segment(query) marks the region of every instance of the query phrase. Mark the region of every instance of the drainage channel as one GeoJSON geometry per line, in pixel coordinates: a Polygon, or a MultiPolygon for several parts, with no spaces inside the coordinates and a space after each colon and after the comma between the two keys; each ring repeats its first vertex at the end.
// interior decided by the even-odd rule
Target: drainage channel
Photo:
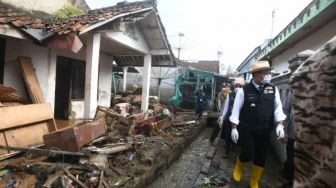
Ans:
{"type": "Polygon", "coordinates": [[[164,170],[161,174],[152,184],[147,187],[150,188],[182,188],[193,187],[194,184],[203,166],[207,159],[206,156],[210,149],[209,138],[210,133],[211,135],[212,127],[206,127],[201,133],[183,152],[178,160],[172,164],[169,168],[164,170]]]}
{"type": "MultiPolygon", "coordinates": [[[[231,177],[236,159],[239,153],[240,148],[238,147],[231,151],[230,155],[226,157],[223,157],[224,151],[224,145],[223,140],[220,140],[217,146],[211,146],[209,143],[209,138],[212,131],[212,127],[207,126],[201,133],[183,152],[178,160],[172,164],[169,168],[164,170],[156,180],[152,184],[147,187],[152,188],[188,188],[209,187],[213,188],[222,187],[238,188],[243,187],[247,187],[249,183],[250,169],[251,164],[247,164],[242,180],[240,183],[233,182],[231,177]]],[[[281,175],[279,171],[279,163],[274,159],[274,155],[271,151],[268,155],[267,163],[264,174],[260,181],[260,187],[276,188],[281,187],[281,175]]]]}

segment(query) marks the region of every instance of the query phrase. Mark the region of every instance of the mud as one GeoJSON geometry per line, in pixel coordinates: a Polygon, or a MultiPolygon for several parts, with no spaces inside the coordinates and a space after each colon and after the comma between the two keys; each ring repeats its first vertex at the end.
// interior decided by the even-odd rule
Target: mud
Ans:
{"type": "Polygon", "coordinates": [[[212,130],[212,129],[208,127],[203,130],[201,134],[192,142],[188,148],[184,148],[183,152],[180,156],[178,160],[162,173],[158,179],[148,186],[150,188],[171,188],[173,187],[178,188],[182,188],[193,187],[194,182],[195,182],[200,170],[201,169],[207,153],[210,147],[209,142],[209,136],[212,130]]]}

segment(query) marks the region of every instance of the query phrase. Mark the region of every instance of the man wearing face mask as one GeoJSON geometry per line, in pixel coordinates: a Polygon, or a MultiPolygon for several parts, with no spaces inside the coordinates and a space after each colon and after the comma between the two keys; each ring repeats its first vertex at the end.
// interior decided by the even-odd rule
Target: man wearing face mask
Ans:
{"type": "Polygon", "coordinates": [[[229,118],[231,114],[232,109],[235,97],[238,91],[245,83],[244,79],[239,77],[234,80],[233,85],[232,91],[230,93],[226,98],[223,109],[217,121],[220,129],[224,128],[225,142],[225,152],[224,157],[228,157],[230,150],[233,144],[231,137],[231,124],[229,118]]]}
{"type": "Polygon", "coordinates": [[[278,89],[273,85],[269,83],[271,75],[270,72],[272,69],[267,61],[259,61],[251,65],[250,72],[253,77],[250,83],[245,85],[242,89],[238,90],[234,103],[230,120],[232,124],[231,138],[236,144],[239,138],[242,146],[241,152],[236,162],[233,173],[233,179],[238,183],[241,179],[243,170],[246,162],[253,160],[251,175],[249,184],[251,188],[259,188],[259,180],[265,165],[265,160],[270,141],[271,132],[274,128],[274,124],[276,123],[276,134],[279,140],[284,137],[284,127],[283,122],[286,118],[286,116],[283,112],[278,89]]]}

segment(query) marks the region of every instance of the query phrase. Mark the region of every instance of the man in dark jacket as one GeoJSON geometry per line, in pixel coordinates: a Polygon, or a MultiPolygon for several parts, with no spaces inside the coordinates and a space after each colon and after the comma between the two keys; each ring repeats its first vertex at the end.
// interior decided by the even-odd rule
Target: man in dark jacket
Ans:
{"type": "Polygon", "coordinates": [[[202,116],[206,103],[207,105],[206,99],[207,101],[206,96],[206,95],[204,91],[203,92],[203,87],[201,86],[199,90],[195,93],[196,97],[196,116],[198,120],[200,120],[202,116]]]}
{"type": "Polygon", "coordinates": [[[284,137],[284,127],[283,122],[287,116],[283,112],[278,89],[273,85],[269,83],[271,76],[270,72],[271,70],[268,61],[259,61],[251,65],[250,73],[252,74],[253,78],[250,83],[246,84],[243,88],[238,91],[235,99],[234,104],[230,118],[232,125],[231,137],[233,142],[237,143],[239,137],[242,148],[241,152],[237,160],[233,173],[233,179],[237,182],[241,181],[242,172],[246,162],[253,160],[250,182],[250,188],[259,188],[259,180],[264,168],[267,151],[270,144],[270,140],[271,132],[274,127],[274,122],[276,122],[276,133],[279,139],[284,137]]]}

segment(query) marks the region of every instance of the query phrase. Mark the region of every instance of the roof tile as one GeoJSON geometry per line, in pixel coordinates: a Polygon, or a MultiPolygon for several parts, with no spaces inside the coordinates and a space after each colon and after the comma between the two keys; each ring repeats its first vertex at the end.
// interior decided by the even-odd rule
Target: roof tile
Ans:
{"type": "Polygon", "coordinates": [[[55,20],[44,22],[41,20],[25,14],[6,7],[0,7],[0,23],[11,23],[17,27],[32,28],[49,30],[54,32],[60,35],[67,34],[71,32],[79,32],[90,26],[99,22],[104,21],[118,15],[123,13],[127,13],[140,10],[146,8],[152,7],[156,7],[155,0],[146,0],[148,1],[143,1],[128,3],[118,3],[117,5],[105,8],[93,10],[89,11],[86,15],[74,16],[64,20],[55,20]]]}

